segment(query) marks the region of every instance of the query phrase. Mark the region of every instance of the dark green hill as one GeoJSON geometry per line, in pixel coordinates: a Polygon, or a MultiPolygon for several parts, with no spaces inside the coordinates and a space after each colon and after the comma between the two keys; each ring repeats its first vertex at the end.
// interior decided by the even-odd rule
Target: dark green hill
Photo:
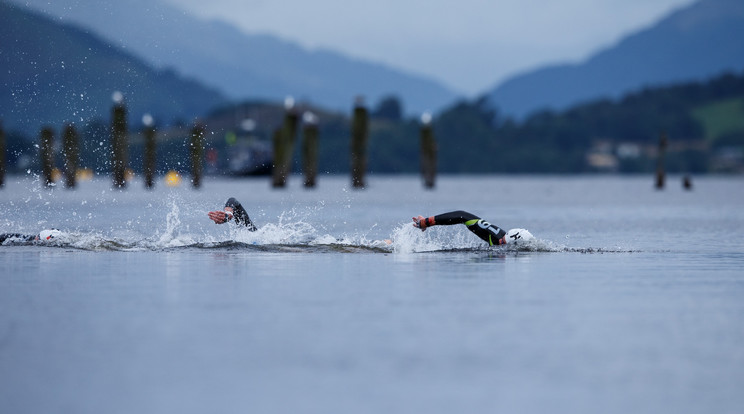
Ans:
{"type": "Polygon", "coordinates": [[[635,172],[653,170],[658,139],[663,132],[670,138],[670,170],[699,172],[716,171],[744,171],[744,73],[731,73],[703,82],[693,82],[664,87],[648,88],[629,94],[617,100],[604,99],[576,106],[561,112],[545,111],[537,113],[518,123],[507,118],[500,119],[485,99],[474,102],[463,102],[442,114],[437,124],[440,140],[471,148],[479,148],[466,158],[448,152],[443,154],[442,165],[457,171],[523,172],[579,172],[605,170],[635,172]]]}
{"type": "Polygon", "coordinates": [[[81,125],[92,119],[99,118],[108,119],[114,91],[122,92],[130,110],[130,120],[138,123],[144,113],[151,113],[159,123],[170,123],[177,119],[189,120],[201,115],[224,100],[220,94],[171,71],[155,71],[137,58],[100,40],[96,37],[78,28],[63,24],[0,0],[0,116],[6,129],[20,130],[29,135],[35,135],[42,125],[60,126],[64,122],[75,122],[81,125]]]}
{"type": "MultiPolygon", "coordinates": [[[[437,116],[433,124],[439,148],[439,171],[451,173],[579,173],[599,171],[626,172],[649,172],[654,171],[659,138],[662,133],[668,137],[667,165],[669,172],[744,172],[744,73],[732,73],[701,82],[693,82],[664,87],[642,89],[616,100],[600,100],[576,106],[562,112],[542,111],[520,122],[500,116],[484,99],[472,102],[460,102],[437,116]]],[[[374,173],[415,173],[419,171],[419,121],[414,119],[386,118],[373,109],[369,133],[369,170],[374,173]]],[[[321,128],[320,171],[337,173],[349,171],[349,152],[350,123],[348,114],[329,113],[310,108],[319,115],[321,128]]],[[[251,117],[264,120],[259,136],[266,140],[270,139],[271,131],[280,126],[283,112],[280,104],[261,106],[234,107],[219,116],[210,117],[206,122],[215,129],[210,145],[219,147],[221,155],[229,151],[220,141],[224,131],[239,127],[229,123],[241,118],[237,114],[261,113],[251,117]]],[[[299,157],[294,168],[299,171],[299,157]]]]}

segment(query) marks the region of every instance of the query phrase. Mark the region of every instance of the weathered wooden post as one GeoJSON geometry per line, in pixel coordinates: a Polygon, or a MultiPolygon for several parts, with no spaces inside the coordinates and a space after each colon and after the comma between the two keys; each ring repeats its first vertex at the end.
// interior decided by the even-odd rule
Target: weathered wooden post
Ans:
{"type": "Polygon", "coordinates": [[[288,97],[285,101],[285,107],[286,111],[283,125],[274,135],[274,166],[272,176],[272,185],[276,188],[281,188],[285,187],[287,178],[291,170],[291,164],[294,146],[294,142],[297,132],[297,128],[299,120],[298,114],[294,107],[294,100],[288,97]]]}
{"type": "Polygon", "coordinates": [[[302,150],[303,154],[304,186],[308,188],[315,188],[316,182],[318,159],[318,139],[319,133],[317,116],[310,112],[305,112],[303,119],[304,126],[303,131],[303,146],[302,150]]]}
{"type": "Polygon", "coordinates": [[[692,180],[691,176],[688,174],[683,177],[682,182],[683,189],[688,190],[686,191],[691,191],[693,187],[692,180]]]}
{"type": "Polygon", "coordinates": [[[154,177],[156,169],[156,130],[152,116],[146,114],[143,118],[144,129],[143,132],[145,142],[144,147],[143,166],[143,170],[145,181],[145,187],[148,189],[152,189],[154,185],[154,177]]]}
{"type": "Polygon", "coordinates": [[[273,149],[272,185],[275,188],[280,188],[285,186],[285,177],[283,177],[283,172],[285,168],[284,164],[286,148],[285,143],[283,139],[282,128],[277,128],[274,132],[272,137],[273,149]]]}
{"type": "Polygon", "coordinates": [[[192,129],[190,146],[192,179],[192,184],[194,188],[200,188],[204,162],[205,130],[204,125],[197,121],[192,129]]]}
{"type": "Polygon", "coordinates": [[[367,155],[366,151],[368,136],[368,112],[361,97],[357,97],[353,113],[351,133],[351,162],[352,184],[354,188],[365,188],[365,177],[367,162],[367,155]]]}
{"type": "Polygon", "coordinates": [[[6,171],[7,154],[6,139],[4,130],[2,126],[2,122],[0,122],[0,190],[4,187],[6,171]]]}
{"type": "Polygon", "coordinates": [[[63,135],[64,163],[64,172],[66,189],[74,189],[76,186],[77,171],[79,166],[79,137],[74,124],[70,123],[65,127],[63,135]]]}
{"type": "Polygon", "coordinates": [[[658,149],[658,153],[656,175],[656,189],[663,189],[665,182],[665,168],[664,161],[665,153],[668,143],[668,139],[666,133],[662,132],[660,136],[658,149]]]}
{"type": "Polygon", "coordinates": [[[437,148],[432,125],[432,116],[428,113],[424,113],[421,118],[422,123],[420,132],[421,158],[421,171],[423,178],[425,187],[430,189],[435,186],[435,182],[437,166],[436,164],[437,148]]]}
{"type": "Polygon", "coordinates": [[[44,181],[44,186],[48,187],[53,184],[53,177],[52,177],[54,165],[53,144],[53,136],[54,134],[52,128],[48,127],[44,127],[41,131],[40,140],[40,158],[42,170],[42,174],[44,181]]]}
{"type": "Polygon", "coordinates": [[[127,115],[123,97],[119,91],[114,94],[115,104],[113,110],[111,132],[113,183],[115,188],[124,188],[126,185],[126,173],[128,153],[127,124],[127,115]]]}

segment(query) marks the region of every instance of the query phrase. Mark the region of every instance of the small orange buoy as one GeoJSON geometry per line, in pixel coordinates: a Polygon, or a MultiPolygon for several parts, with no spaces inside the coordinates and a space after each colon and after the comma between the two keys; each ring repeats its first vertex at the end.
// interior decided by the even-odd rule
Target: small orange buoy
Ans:
{"type": "Polygon", "coordinates": [[[166,174],[165,178],[165,182],[166,186],[171,187],[175,187],[180,185],[181,181],[181,177],[177,171],[171,170],[166,174]]]}
{"type": "Polygon", "coordinates": [[[57,168],[53,168],[52,171],[51,178],[52,176],[52,182],[56,182],[60,181],[62,176],[62,172],[57,168]]]}
{"type": "Polygon", "coordinates": [[[76,170],[76,179],[79,181],[90,181],[93,177],[94,174],[92,170],[87,168],[84,168],[76,170]]]}

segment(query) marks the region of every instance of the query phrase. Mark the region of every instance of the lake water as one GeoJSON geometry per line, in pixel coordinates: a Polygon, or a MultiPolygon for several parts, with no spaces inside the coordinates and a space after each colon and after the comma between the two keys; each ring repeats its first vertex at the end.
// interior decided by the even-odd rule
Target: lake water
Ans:
{"type": "Polygon", "coordinates": [[[666,190],[654,191],[652,176],[442,176],[435,191],[424,190],[416,176],[371,176],[366,190],[351,190],[348,177],[323,176],[316,191],[301,189],[299,177],[292,177],[286,190],[271,190],[267,179],[207,179],[202,189],[167,188],[161,183],[151,192],[134,180],[125,191],[113,191],[108,177],[80,183],[78,190],[44,189],[34,177],[11,177],[0,193],[0,232],[34,233],[52,226],[68,234],[49,245],[15,244],[0,246],[0,403],[6,413],[332,413],[744,413],[744,177],[695,177],[693,191],[682,190],[679,177],[670,177],[666,190]],[[422,232],[410,226],[410,216],[433,215],[456,209],[468,210],[504,228],[525,227],[538,239],[529,245],[488,248],[462,226],[435,227],[422,232]],[[254,233],[209,221],[206,212],[221,207],[228,196],[238,197],[260,229],[254,233]]]}

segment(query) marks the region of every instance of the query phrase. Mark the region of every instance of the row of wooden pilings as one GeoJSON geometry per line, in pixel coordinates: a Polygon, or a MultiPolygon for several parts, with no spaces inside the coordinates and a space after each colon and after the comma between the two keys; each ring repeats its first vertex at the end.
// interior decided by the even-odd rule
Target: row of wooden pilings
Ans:
{"type": "MultiPolygon", "coordinates": [[[[276,188],[284,188],[290,170],[295,139],[299,123],[299,114],[292,108],[288,107],[282,127],[276,130],[273,137],[274,153],[274,165],[271,185],[276,188]]],[[[358,104],[354,107],[351,132],[351,176],[353,188],[364,188],[367,159],[368,113],[364,105],[358,104]]],[[[128,150],[126,107],[120,102],[113,109],[111,130],[112,166],[113,184],[115,188],[125,188],[128,150]]],[[[317,117],[307,112],[303,118],[303,144],[302,148],[304,187],[315,188],[318,169],[318,147],[319,133],[317,117]]],[[[423,115],[420,135],[421,171],[425,188],[433,188],[435,184],[437,148],[429,115],[423,115]]],[[[64,162],[62,171],[66,188],[75,188],[77,171],[79,166],[79,136],[73,124],[67,124],[62,132],[64,162]]],[[[205,139],[205,127],[198,123],[192,127],[189,145],[193,188],[199,188],[202,182],[205,139]]],[[[145,120],[143,170],[146,189],[154,187],[156,168],[156,131],[151,118],[145,120]]],[[[40,151],[43,185],[50,187],[53,183],[54,156],[53,151],[54,130],[46,126],[40,133],[40,151]]],[[[656,189],[664,189],[666,175],[664,159],[668,143],[667,134],[661,133],[659,140],[655,184],[656,189]]],[[[0,123],[0,189],[5,185],[6,165],[6,139],[4,130],[0,123]]],[[[692,179],[686,174],[683,178],[683,188],[692,189],[692,179]]]]}
{"type": "MultiPolygon", "coordinates": [[[[274,167],[272,171],[272,187],[277,188],[285,188],[287,178],[290,173],[295,139],[299,122],[299,114],[291,108],[286,113],[283,126],[274,133],[273,137],[274,159],[274,167]]],[[[319,129],[317,116],[307,111],[303,116],[303,139],[301,151],[303,163],[303,174],[304,178],[303,185],[308,188],[314,188],[317,183],[318,163],[319,129]]]]}
{"type": "MultiPolygon", "coordinates": [[[[283,125],[273,133],[274,162],[272,173],[272,187],[283,188],[290,173],[296,137],[300,120],[298,111],[291,105],[287,105],[283,125]]],[[[127,183],[128,149],[127,111],[123,102],[117,102],[113,107],[110,133],[111,163],[113,186],[119,189],[125,188],[127,183]]],[[[369,130],[369,115],[365,106],[358,100],[354,107],[351,125],[351,179],[353,188],[362,188],[366,187],[367,153],[369,130]]],[[[303,116],[303,140],[301,150],[303,163],[304,187],[315,188],[317,181],[319,148],[319,129],[317,116],[307,111],[303,116]]],[[[435,186],[437,150],[430,116],[425,114],[422,118],[421,137],[421,171],[426,189],[435,186]]],[[[79,136],[74,124],[67,124],[62,133],[64,162],[62,171],[66,188],[75,188],[80,157],[79,136]]],[[[157,133],[150,116],[146,115],[143,120],[145,127],[143,131],[144,141],[143,174],[146,188],[154,187],[156,168],[157,133]]],[[[191,131],[189,146],[193,188],[201,188],[203,172],[205,143],[205,126],[196,122],[191,131]]],[[[40,156],[43,186],[52,186],[54,182],[54,130],[50,127],[43,127],[40,134],[40,156]]],[[[5,135],[0,124],[0,188],[4,185],[5,169],[5,135]]]]}
{"type": "MultiPolygon", "coordinates": [[[[114,187],[121,189],[126,188],[128,164],[128,145],[127,112],[124,104],[120,103],[113,107],[110,133],[111,163],[111,169],[114,187]]],[[[74,124],[68,124],[63,128],[62,137],[62,154],[64,158],[62,172],[66,188],[75,188],[77,184],[77,174],[80,164],[80,149],[79,135],[74,124]]],[[[152,123],[152,119],[146,116],[145,127],[143,131],[144,141],[143,173],[146,188],[154,188],[156,169],[156,129],[152,123]]],[[[192,177],[192,183],[195,188],[200,188],[203,172],[203,165],[205,141],[205,127],[197,122],[192,129],[189,143],[192,177]]],[[[49,187],[54,184],[54,129],[48,126],[41,129],[39,151],[41,170],[42,185],[49,187]]],[[[0,188],[4,185],[6,166],[5,134],[0,124],[0,188]]]]}
{"type": "MultiPolygon", "coordinates": [[[[291,105],[287,105],[287,110],[282,128],[276,130],[273,136],[274,154],[274,167],[272,177],[272,186],[276,188],[284,188],[290,170],[299,120],[299,115],[291,105]]],[[[353,188],[362,188],[366,187],[367,154],[369,131],[369,116],[368,111],[361,101],[357,100],[353,112],[351,124],[351,179],[353,188]]],[[[317,118],[311,113],[307,112],[303,116],[303,145],[301,150],[303,163],[304,187],[315,187],[318,168],[318,138],[319,134],[317,118]]],[[[431,122],[431,115],[425,114],[422,118],[422,123],[420,140],[421,144],[421,171],[426,189],[435,187],[437,149],[431,122]]]]}
{"type": "MultiPolygon", "coordinates": [[[[274,159],[274,167],[272,171],[272,187],[277,188],[282,188],[286,186],[287,177],[290,173],[299,120],[299,114],[295,109],[292,103],[287,103],[283,126],[275,131],[273,137],[274,159]]],[[[354,108],[351,126],[351,169],[352,187],[357,188],[364,188],[367,157],[368,125],[368,111],[358,101],[354,108]]],[[[301,149],[303,164],[304,186],[308,188],[314,188],[317,184],[319,127],[316,116],[307,111],[303,116],[303,140],[301,149]]]]}

